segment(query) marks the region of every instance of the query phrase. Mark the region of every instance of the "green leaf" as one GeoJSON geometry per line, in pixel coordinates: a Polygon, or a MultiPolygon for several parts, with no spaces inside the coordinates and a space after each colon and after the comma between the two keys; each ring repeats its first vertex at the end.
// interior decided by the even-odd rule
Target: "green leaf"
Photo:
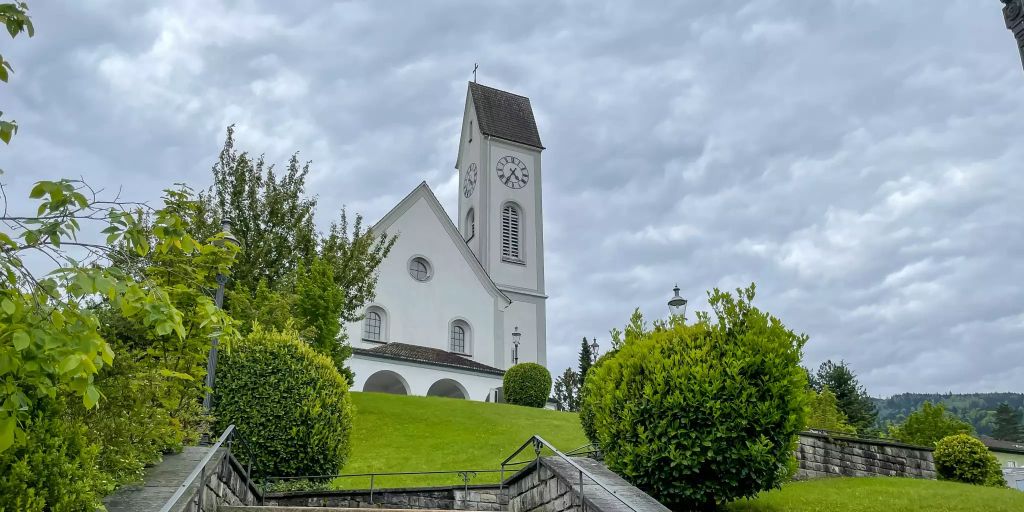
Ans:
{"type": "Polygon", "coordinates": [[[86,389],[86,391],[83,396],[83,403],[86,408],[89,409],[93,408],[98,402],[100,398],[100,393],[94,385],[89,385],[86,389]]]}
{"type": "Polygon", "coordinates": [[[0,303],[0,307],[2,307],[3,311],[9,315],[13,315],[16,311],[16,307],[14,303],[8,299],[4,298],[0,303]]]}
{"type": "Polygon", "coordinates": [[[33,199],[37,199],[43,197],[46,192],[46,182],[39,181],[41,182],[37,182],[30,192],[29,198],[33,199]]]}
{"type": "Polygon", "coordinates": [[[77,354],[72,354],[64,357],[60,364],[59,370],[63,374],[69,373],[75,369],[79,366],[81,362],[81,357],[77,354]]]}
{"type": "Polygon", "coordinates": [[[195,379],[192,376],[184,373],[174,371],[164,368],[160,368],[159,373],[164,376],[177,379],[191,381],[195,379]]]}
{"type": "Polygon", "coordinates": [[[30,345],[31,340],[28,334],[24,330],[14,331],[13,338],[14,348],[19,351],[22,351],[30,345]]]}
{"type": "Polygon", "coordinates": [[[16,420],[13,416],[8,416],[0,419],[0,452],[3,452],[13,445],[15,437],[16,420]]]}

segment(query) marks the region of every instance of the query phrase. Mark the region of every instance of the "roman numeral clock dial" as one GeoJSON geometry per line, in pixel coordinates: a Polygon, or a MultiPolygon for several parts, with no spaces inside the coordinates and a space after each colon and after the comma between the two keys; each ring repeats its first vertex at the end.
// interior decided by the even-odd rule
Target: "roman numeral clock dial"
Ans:
{"type": "Polygon", "coordinates": [[[469,198],[474,192],[478,177],[477,174],[477,167],[475,163],[471,163],[466,172],[463,185],[463,191],[464,197],[469,198]]]}
{"type": "Polygon", "coordinates": [[[512,189],[521,189],[529,182],[529,171],[523,162],[519,159],[513,156],[505,156],[498,160],[496,167],[497,176],[504,185],[512,189]]]}

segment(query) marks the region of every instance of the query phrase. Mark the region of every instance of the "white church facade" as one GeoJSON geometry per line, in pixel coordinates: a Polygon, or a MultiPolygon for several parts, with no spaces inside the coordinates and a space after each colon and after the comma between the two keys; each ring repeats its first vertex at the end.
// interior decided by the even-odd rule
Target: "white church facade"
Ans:
{"type": "Polygon", "coordinates": [[[505,370],[517,362],[536,362],[546,366],[546,297],[544,285],[541,143],[529,98],[470,82],[467,95],[456,164],[460,182],[457,221],[453,222],[425,182],[418,186],[372,227],[372,231],[398,235],[397,242],[380,267],[375,300],[367,306],[363,320],[346,325],[354,352],[349,363],[356,376],[353,390],[485,400],[495,400],[505,370]]]}

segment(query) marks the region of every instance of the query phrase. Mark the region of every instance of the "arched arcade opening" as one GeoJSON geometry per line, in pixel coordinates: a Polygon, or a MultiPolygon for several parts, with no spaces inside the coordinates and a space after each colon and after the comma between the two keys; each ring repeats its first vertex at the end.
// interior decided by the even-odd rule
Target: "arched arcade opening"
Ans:
{"type": "Polygon", "coordinates": [[[438,381],[431,385],[427,392],[427,396],[436,396],[461,399],[468,399],[468,393],[463,386],[454,380],[445,378],[438,381]]]}
{"type": "Polygon", "coordinates": [[[410,394],[409,388],[408,384],[402,376],[395,372],[388,370],[381,370],[371,375],[364,384],[363,389],[364,392],[373,392],[406,395],[410,394]]]}

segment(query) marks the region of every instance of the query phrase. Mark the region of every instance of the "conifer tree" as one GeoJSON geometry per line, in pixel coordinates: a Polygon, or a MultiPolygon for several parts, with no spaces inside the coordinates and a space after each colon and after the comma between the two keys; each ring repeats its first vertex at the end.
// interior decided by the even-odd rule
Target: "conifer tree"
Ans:
{"type": "Polygon", "coordinates": [[[581,384],[585,380],[586,376],[594,361],[592,350],[586,337],[582,337],[581,346],[579,354],[579,381],[581,384]]]}
{"type": "Polygon", "coordinates": [[[1006,402],[1000,404],[995,413],[995,423],[992,435],[994,438],[1006,441],[1013,441],[1015,442],[1024,441],[1024,430],[1021,423],[1021,411],[1012,409],[1006,402]]]}
{"type": "Polygon", "coordinates": [[[877,409],[873,401],[846,362],[841,361],[837,364],[829,360],[821,364],[811,380],[810,385],[816,392],[820,393],[827,388],[835,394],[839,408],[858,432],[866,432],[876,427],[877,409]]]}

